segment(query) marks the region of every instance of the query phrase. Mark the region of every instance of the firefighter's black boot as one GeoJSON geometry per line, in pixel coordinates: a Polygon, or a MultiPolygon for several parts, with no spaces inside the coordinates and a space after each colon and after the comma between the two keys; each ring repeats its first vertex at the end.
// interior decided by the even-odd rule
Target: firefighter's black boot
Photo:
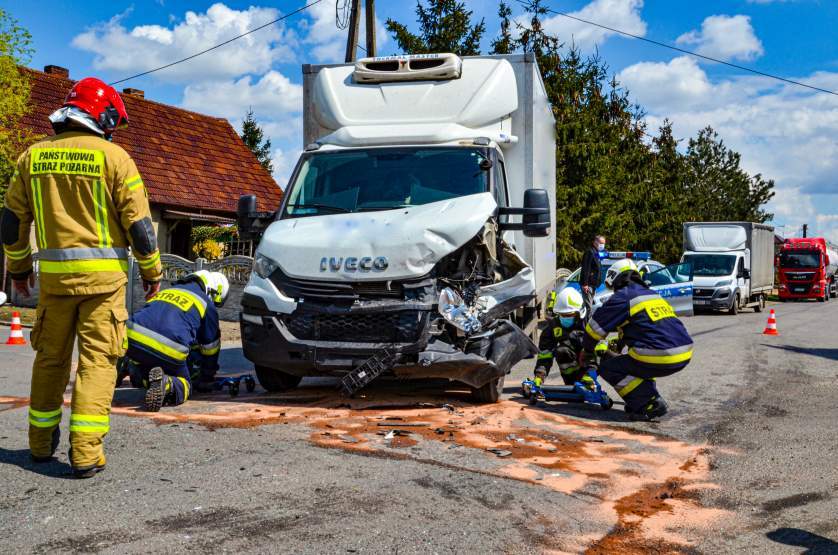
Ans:
{"type": "Polygon", "coordinates": [[[635,421],[651,421],[665,415],[668,411],[668,407],[665,401],[660,397],[653,397],[648,403],[639,410],[633,411],[626,410],[630,420],[635,421]]]}
{"type": "Polygon", "coordinates": [[[148,387],[146,391],[143,410],[149,412],[158,412],[173,393],[172,388],[172,380],[171,376],[165,375],[161,367],[156,367],[149,370],[148,383],[148,387]]]}

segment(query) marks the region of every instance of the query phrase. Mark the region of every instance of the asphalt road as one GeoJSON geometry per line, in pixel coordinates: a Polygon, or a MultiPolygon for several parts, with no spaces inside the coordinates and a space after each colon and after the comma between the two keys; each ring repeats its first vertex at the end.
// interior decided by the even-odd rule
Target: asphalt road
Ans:
{"type": "MultiPolygon", "coordinates": [[[[404,382],[382,383],[349,403],[334,394],[332,381],[306,380],[295,393],[271,396],[259,390],[232,400],[222,392],[152,416],[138,411],[141,391],[117,389],[111,435],[107,439],[108,470],[89,481],[68,479],[66,417],[57,461],[36,467],[28,461],[25,408],[32,354],[29,348],[0,346],[0,544],[5,552],[174,552],[192,550],[216,552],[438,552],[725,553],[838,553],[838,496],[836,378],[838,303],[777,304],[780,337],[762,336],[766,314],[702,315],[685,320],[696,342],[696,358],[686,370],[659,383],[673,410],[662,423],[626,423],[620,405],[608,412],[560,403],[531,407],[519,396],[517,385],[534,364],[526,360],[508,377],[506,399],[497,405],[474,407],[463,393],[404,382]]],[[[227,345],[223,360],[226,373],[247,370],[238,349],[227,345]]]]}

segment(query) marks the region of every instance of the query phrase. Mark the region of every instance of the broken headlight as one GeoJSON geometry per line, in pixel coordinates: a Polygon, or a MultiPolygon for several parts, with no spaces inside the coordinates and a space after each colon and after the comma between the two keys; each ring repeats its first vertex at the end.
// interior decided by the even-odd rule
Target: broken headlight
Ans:
{"type": "Polygon", "coordinates": [[[479,332],[481,328],[481,324],[474,312],[473,309],[468,307],[461,296],[451,288],[447,287],[440,292],[438,307],[439,312],[447,322],[464,332],[470,334],[479,332]]]}
{"type": "Polygon", "coordinates": [[[278,264],[266,257],[258,253],[256,253],[253,265],[253,271],[255,271],[257,275],[264,279],[266,279],[278,269],[278,264]]]}

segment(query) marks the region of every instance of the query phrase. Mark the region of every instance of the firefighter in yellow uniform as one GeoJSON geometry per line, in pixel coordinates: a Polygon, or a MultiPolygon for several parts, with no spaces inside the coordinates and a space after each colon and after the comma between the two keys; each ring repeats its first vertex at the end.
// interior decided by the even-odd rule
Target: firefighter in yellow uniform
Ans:
{"type": "Polygon", "coordinates": [[[39,265],[40,295],[31,341],[37,355],[33,366],[29,418],[29,442],[32,459],[37,462],[50,461],[57,450],[64,392],[70,379],[73,345],[77,336],[79,359],[72,395],[70,421],[70,460],[75,477],[89,478],[105,467],[103,439],[109,430],[109,417],[116,376],[116,360],[122,353],[126,319],[125,294],[128,246],[137,260],[148,297],[159,291],[161,265],[146,192],[135,163],[122,148],[108,141],[113,130],[127,125],[128,117],[122,100],[115,90],[98,79],[88,78],[79,81],[69,93],[64,105],[49,117],[57,134],[33,145],[20,156],[6,196],[6,206],[0,218],[0,234],[15,290],[26,297],[34,283],[29,231],[34,220],[39,265]]]}

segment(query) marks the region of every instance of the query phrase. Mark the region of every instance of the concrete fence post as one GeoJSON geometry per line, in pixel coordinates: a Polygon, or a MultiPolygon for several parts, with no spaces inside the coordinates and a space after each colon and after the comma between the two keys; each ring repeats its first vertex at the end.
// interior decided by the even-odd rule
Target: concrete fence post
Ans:
{"type": "Polygon", "coordinates": [[[195,261],[195,270],[198,271],[202,270],[207,260],[203,258],[197,258],[195,261]]]}

